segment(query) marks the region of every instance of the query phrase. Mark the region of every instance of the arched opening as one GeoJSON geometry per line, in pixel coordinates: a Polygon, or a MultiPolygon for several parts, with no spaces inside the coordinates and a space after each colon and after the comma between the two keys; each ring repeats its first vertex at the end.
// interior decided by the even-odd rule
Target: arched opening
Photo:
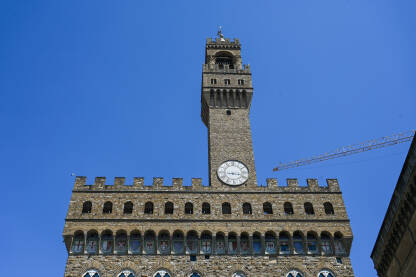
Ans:
{"type": "Polygon", "coordinates": [[[243,214],[252,214],[252,208],[250,203],[243,203],[243,207],[242,205],[243,210],[243,214]]]}
{"type": "Polygon", "coordinates": [[[329,255],[333,254],[332,247],[331,239],[330,234],[326,232],[322,232],[321,235],[321,246],[323,254],[328,255],[329,255]]]}
{"type": "Polygon", "coordinates": [[[144,249],[146,254],[155,254],[156,246],[155,240],[156,240],[155,232],[153,230],[149,230],[145,232],[144,239],[144,249]]]}
{"type": "Polygon", "coordinates": [[[173,249],[175,254],[180,254],[184,253],[184,235],[182,231],[178,230],[176,230],[173,234],[173,249]]]}
{"type": "Polygon", "coordinates": [[[112,212],[112,202],[108,201],[104,203],[103,209],[103,213],[106,214],[111,214],[112,212]]]}
{"type": "Polygon", "coordinates": [[[139,231],[137,230],[135,230],[130,233],[130,242],[129,240],[130,246],[130,252],[133,254],[137,254],[141,252],[141,235],[139,231]]]}
{"type": "Polygon", "coordinates": [[[284,211],[286,215],[293,215],[294,213],[292,204],[289,202],[285,202],[284,205],[284,211]]]}
{"type": "Polygon", "coordinates": [[[167,270],[161,269],[157,271],[153,276],[154,277],[172,277],[172,276],[167,270]]]}
{"type": "Polygon", "coordinates": [[[113,244],[114,239],[113,238],[113,234],[111,230],[106,230],[102,232],[101,237],[101,250],[103,254],[110,254],[113,252],[113,248],[114,242],[113,244]]]}
{"type": "Polygon", "coordinates": [[[98,232],[94,230],[90,230],[87,234],[87,237],[86,250],[88,254],[96,254],[98,250],[98,232]]]}
{"type": "Polygon", "coordinates": [[[223,101],[223,105],[224,107],[228,107],[228,100],[227,93],[224,89],[223,94],[223,99],[222,97],[223,101]]]}
{"type": "Polygon", "coordinates": [[[235,94],[235,106],[237,107],[241,107],[241,102],[240,95],[241,95],[239,90],[237,90],[235,94]]]}
{"type": "Polygon", "coordinates": [[[238,271],[239,272],[234,272],[232,276],[233,277],[247,277],[247,276],[244,272],[238,271]]]}
{"type": "Polygon", "coordinates": [[[74,234],[74,236],[72,244],[71,252],[76,254],[83,253],[84,249],[84,233],[81,231],[76,231],[74,234]]]}
{"type": "Polygon", "coordinates": [[[127,201],[129,202],[124,203],[123,213],[126,214],[132,214],[133,210],[133,203],[131,201],[127,201]]]}
{"type": "Polygon", "coordinates": [[[266,254],[275,254],[277,253],[277,249],[276,244],[277,246],[276,240],[276,236],[274,232],[270,231],[267,231],[265,235],[265,250],[266,254]]]}
{"type": "Polygon", "coordinates": [[[324,205],[324,209],[326,214],[329,215],[334,215],[334,211],[333,206],[330,202],[325,202],[324,205]]]}
{"type": "Polygon", "coordinates": [[[284,231],[283,231],[281,232],[280,232],[279,236],[280,254],[285,255],[290,254],[290,236],[288,232],[284,231]]]}
{"type": "Polygon", "coordinates": [[[87,214],[91,213],[92,207],[92,205],[91,201],[87,201],[83,203],[82,212],[83,214],[87,214]]]}
{"type": "Polygon", "coordinates": [[[319,272],[318,277],[335,277],[335,274],[328,270],[323,270],[319,272]]]}
{"type": "Polygon", "coordinates": [[[197,231],[191,230],[193,231],[188,231],[186,238],[186,250],[188,254],[197,254],[198,252],[198,236],[196,232],[197,231]]]}
{"type": "Polygon", "coordinates": [[[308,254],[316,254],[318,253],[317,238],[316,234],[313,232],[308,232],[307,235],[307,242],[308,254]]]}
{"type": "Polygon", "coordinates": [[[303,277],[303,275],[297,270],[293,270],[289,272],[288,272],[286,276],[287,277],[303,277]]]}
{"type": "Polygon", "coordinates": [[[189,202],[185,203],[185,214],[193,214],[193,204],[189,202]]]}
{"type": "Polygon", "coordinates": [[[237,237],[236,233],[232,232],[228,234],[228,254],[237,254],[238,252],[237,237]]]}
{"type": "Polygon", "coordinates": [[[146,214],[153,214],[154,206],[152,202],[147,202],[145,203],[144,212],[146,214]]]}
{"type": "Polygon", "coordinates": [[[308,202],[304,203],[305,214],[306,213],[308,215],[314,215],[315,213],[314,214],[314,209],[312,203],[308,202]]]}
{"type": "Polygon", "coordinates": [[[219,69],[223,69],[224,67],[224,65],[228,65],[230,69],[233,69],[234,67],[233,56],[232,54],[228,52],[223,51],[218,53],[215,56],[215,64],[217,64],[219,65],[219,69]]]}
{"type": "Polygon", "coordinates": [[[117,277],[135,277],[134,273],[130,270],[124,270],[118,274],[117,277]]]}
{"type": "Polygon", "coordinates": [[[117,254],[126,254],[128,249],[127,248],[127,235],[126,231],[122,230],[121,230],[116,233],[115,248],[117,254]]]}
{"type": "Polygon", "coordinates": [[[266,203],[263,203],[263,211],[265,215],[273,214],[272,204],[268,202],[264,202],[266,203]]]}
{"type": "Polygon", "coordinates": [[[209,102],[209,106],[212,107],[216,104],[215,103],[214,100],[215,102],[214,96],[215,98],[214,93],[214,92],[212,89],[210,92],[210,96],[209,100],[210,98],[209,102]]]}
{"type": "Polygon", "coordinates": [[[210,208],[210,204],[206,202],[205,201],[202,205],[202,214],[210,214],[211,212],[210,208]]]}
{"type": "MultiPolygon", "coordinates": [[[[246,108],[248,107],[247,94],[245,90],[243,90],[242,93],[242,107],[246,108]]],[[[243,81],[242,79],[241,81],[243,81]]]]}
{"type": "Polygon", "coordinates": [[[165,214],[173,214],[174,208],[174,206],[172,202],[166,202],[165,205],[165,214]]]}
{"type": "Polygon", "coordinates": [[[216,254],[225,254],[225,237],[223,233],[222,232],[218,232],[215,239],[216,241],[216,254]]]}
{"type": "Polygon", "coordinates": [[[231,207],[230,203],[226,202],[225,201],[222,205],[222,214],[231,214],[231,207]]]}
{"type": "Polygon", "coordinates": [[[170,235],[168,231],[161,231],[158,236],[158,240],[159,246],[158,244],[159,250],[159,252],[162,254],[170,254],[171,250],[170,243],[170,235]]]}
{"type": "Polygon", "coordinates": [[[201,235],[201,250],[203,254],[211,254],[212,250],[212,236],[210,232],[208,231],[203,231],[201,235]]]}
{"type": "Polygon", "coordinates": [[[244,232],[240,234],[240,253],[243,254],[250,254],[249,240],[249,236],[248,233],[244,232]]]}
{"type": "Polygon", "coordinates": [[[92,269],[90,270],[89,270],[82,275],[82,277],[100,277],[99,273],[98,272],[98,271],[92,269]]]}
{"type": "Polygon", "coordinates": [[[221,107],[221,93],[218,89],[216,93],[216,97],[215,106],[217,107],[221,107]]]}
{"type": "Polygon", "coordinates": [[[257,232],[256,231],[253,235],[253,253],[256,254],[261,254],[262,252],[262,251],[261,234],[257,232]]]}
{"type": "Polygon", "coordinates": [[[344,255],[346,253],[345,249],[343,236],[342,233],[338,232],[336,232],[334,236],[334,239],[335,251],[337,255],[344,255]]]}
{"type": "Polygon", "coordinates": [[[304,254],[304,237],[301,231],[295,231],[293,235],[294,253],[297,254],[304,254]]]}

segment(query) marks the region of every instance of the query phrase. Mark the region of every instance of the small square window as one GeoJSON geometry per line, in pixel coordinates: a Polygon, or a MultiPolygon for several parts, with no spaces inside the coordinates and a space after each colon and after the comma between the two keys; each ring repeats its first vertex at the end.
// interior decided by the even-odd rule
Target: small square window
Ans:
{"type": "Polygon", "coordinates": [[[225,79],[224,82],[225,85],[230,85],[230,79],[225,79]]]}
{"type": "Polygon", "coordinates": [[[205,255],[205,259],[207,260],[211,257],[209,255],[205,255]]]}
{"type": "Polygon", "coordinates": [[[338,264],[342,264],[343,262],[342,263],[342,258],[338,257],[337,256],[336,261],[338,264]]]}
{"type": "Polygon", "coordinates": [[[217,80],[215,79],[211,79],[211,84],[215,84],[213,85],[217,84],[217,80]]]}
{"type": "Polygon", "coordinates": [[[194,255],[191,255],[190,257],[190,261],[196,261],[197,259],[198,258],[194,255]]]}
{"type": "Polygon", "coordinates": [[[244,85],[244,80],[243,79],[239,79],[238,82],[239,85],[244,85]]]}

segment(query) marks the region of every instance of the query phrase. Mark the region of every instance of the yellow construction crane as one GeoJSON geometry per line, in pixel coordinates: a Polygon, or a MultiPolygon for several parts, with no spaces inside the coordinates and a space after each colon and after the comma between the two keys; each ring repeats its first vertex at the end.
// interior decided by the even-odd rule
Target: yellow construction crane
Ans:
{"type": "Polygon", "coordinates": [[[370,140],[357,144],[341,147],[333,151],[329,152],[316,156],[307,159],[303,159],[290,162],[286,163],[281,163],[272,170],[275,171],[280,171],[286,169],[307,165],[327,160],[354,154],[376,149],[390,146],[409,141],[414,137],[416,130],[411,130],[409,131],[388,136],[377,139],[370,140]]]}

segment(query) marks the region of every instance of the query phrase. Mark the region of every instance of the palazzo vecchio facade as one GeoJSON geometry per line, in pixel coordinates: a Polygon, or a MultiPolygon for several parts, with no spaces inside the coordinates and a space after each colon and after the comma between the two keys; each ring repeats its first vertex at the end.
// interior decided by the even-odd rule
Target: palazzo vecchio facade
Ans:
{"type": "Polygon", "coordinates": [[[242,64],[240,40],[224,39],[220,31],[217,39],[207,39],[205,47],[205,62],[202,71],[201,106],[201,119],[208,129],[209,169],[209,181],[202,182],[201,178],[164,180],[158,176],[149,181],[137,176],[131,184],[125,184],[125,177],[118,177],[112,182],[101,176],[89,181],[84,177],[76,177],[63,233],[68,256],[64,277],[199,277],[217,276],[226,277],[260,276],[269,277],[354,277],[349,255],[353,236],[337,179],[327,179],[327,184],[318,184],[317,179],[307,179],[307,185],[299,186],[297,179],[288,179],[286,184],[278,184],[276,179],[268,178],[262,187],[258,185],[252,142],[249,115],[253,95],[252,78],[249,66],[242,64]]]}

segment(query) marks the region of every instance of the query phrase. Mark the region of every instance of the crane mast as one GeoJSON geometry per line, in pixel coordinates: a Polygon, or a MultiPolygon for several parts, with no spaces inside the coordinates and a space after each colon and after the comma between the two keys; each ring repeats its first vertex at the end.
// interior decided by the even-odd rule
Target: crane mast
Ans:
{"type": "Polygon", "coordinates": [[[389,136],[379,138],[370,140],[357,144],[346,146],[341,147],[333,151],[318,155],[310,158],[293,161],[286,163],[281,163],[272,170],[275,171],[279,171],[283,170],[311,164],[327,160],[359,153],[375,149],[382,148],[406,142],[411,140],[415,134],[415,130],[411,130],[409,131],[400,133],[389,136]]]}

